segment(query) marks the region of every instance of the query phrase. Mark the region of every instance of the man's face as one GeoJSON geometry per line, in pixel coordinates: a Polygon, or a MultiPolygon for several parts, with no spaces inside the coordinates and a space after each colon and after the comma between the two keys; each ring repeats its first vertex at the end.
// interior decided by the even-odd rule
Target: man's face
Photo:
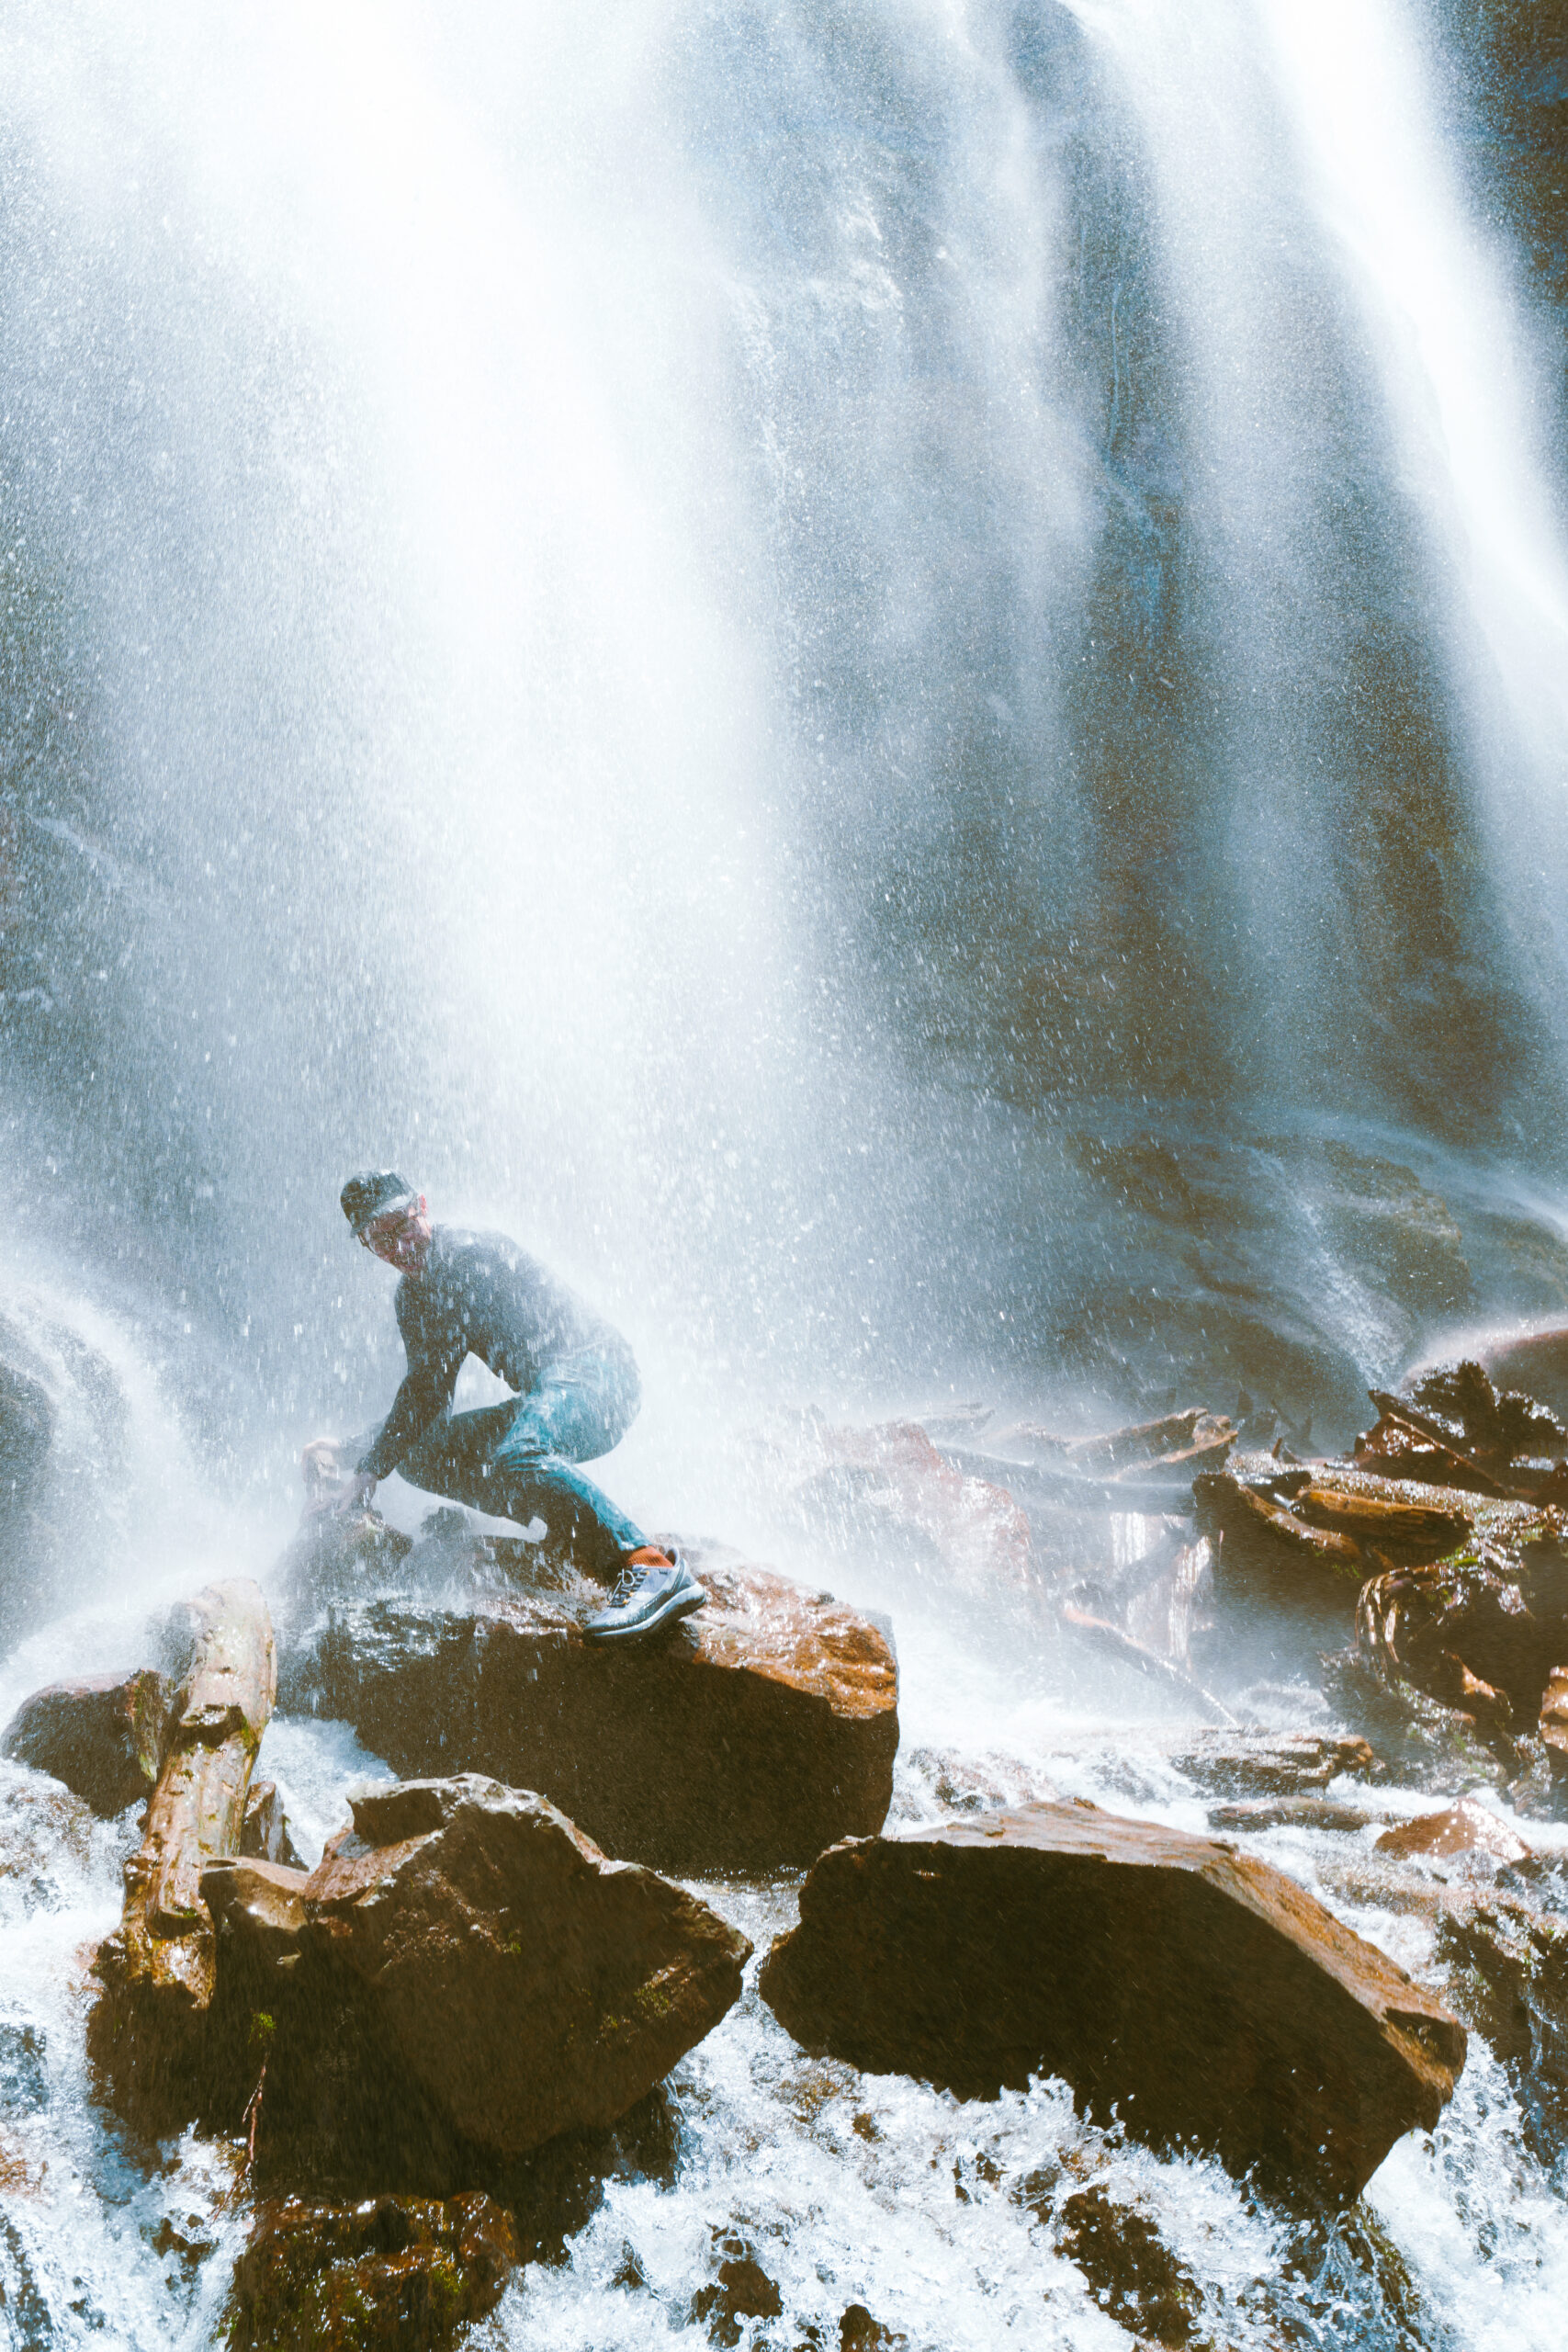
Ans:
{"type": "Polygon", "coordinates": [[[390,1207],[373,1218],[361,1234],[363,1244],[378,1257],[401,1273],[418,1274],[423,1271],[428,1256],[432,1238],[432,1225],[423,1193],[414,1204],[390,1207]]]}

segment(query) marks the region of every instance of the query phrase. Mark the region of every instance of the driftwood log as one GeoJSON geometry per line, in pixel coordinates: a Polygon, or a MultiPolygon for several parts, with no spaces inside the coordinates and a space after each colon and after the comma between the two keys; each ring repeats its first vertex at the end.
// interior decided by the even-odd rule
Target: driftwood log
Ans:
{"type": "Polygon", "coordinates": [[[259,1588],[246,1578],[207,1587],[191,1605],[192,1656],[173,1714],[162,1770],[149,1804],[142,1843],[125,1867],[126,1893],[120,1926],[103,1944],[95,1966],[105,1988],[95,2018],[94,2053],[123,2094],[154,2101],[173,2093],[199,2060],[202,2027],[214,1987],[216,1961],[214,1923],[200,1894],[200,1871],[212,1861],[240,1854],[254,1763],[276,1696],[276,1657],[270,1616],[259,1588]]]}

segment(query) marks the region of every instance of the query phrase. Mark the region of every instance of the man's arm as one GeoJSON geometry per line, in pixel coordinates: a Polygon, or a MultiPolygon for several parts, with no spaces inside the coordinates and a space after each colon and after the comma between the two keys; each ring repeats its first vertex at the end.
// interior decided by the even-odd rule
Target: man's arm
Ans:
{"type": "Polygon", "coordinates": [[[412,1358],[386,1419],[357,1465],[357,1475],[369,1477],[373,1483],[388,1476],[424,1433],[451,1396],[459,1364],[445,1363],[439,1356],[412,1358]]]}

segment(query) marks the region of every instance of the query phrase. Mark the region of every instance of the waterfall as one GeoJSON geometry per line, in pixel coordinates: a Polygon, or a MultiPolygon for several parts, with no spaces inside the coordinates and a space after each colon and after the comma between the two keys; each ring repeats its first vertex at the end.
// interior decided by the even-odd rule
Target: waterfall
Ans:
{"type": "MultiPolygon", "coordinates": [[[[5,1013],[18,1062],[16,1182],[69,1229],[107,1195],[116,1273],[186,1289],[280,1418],[365,1356],[373,1291],[342,1265],[332,1195],[344,1165],[413,1158],[441,1198],[517,1219],[692,1361],[723,1348],[763,1384],[919,1364],[942,1384],[1003,1351],[1038,1384],[1065,1355],[1101,1385],[1165,1376],[1081,1336],[1123,1320],[1130,1261],[1105,1279],[1100,1162],[1085,1171],[1078,1133],[1283,1136],[1348,1120],[1461,1218],[1481,1290],[1517,1312],[1549,1302],[1450,1197],[1556,1185],[1561,557],[1541,467],[1545,374],[1456,187],[1426,54],[1396,4],[1312,14],[1228,1],[705,11],[627,3],[582,31],[571,10],[237,12],[217,30],[174,5],[143,15],[17,6],[6,30],[6,801],[14,879],[5,1013]],[[260,1234],[285,1204],[301,1240],[282,1274],[260,1234]]],[[[1323,1273],[1295,1208],[1275,1310],[1298,1317],[1323,1273]]],[[[1388,1351],[1410,1342],[1409,1311],[1381,1306],[1388,1351]]]]}
{"type": "MultiPolygon", "coordinates": [[[[0,1318],[31,1313],[69,1421],[85,1332],[131,1399],[132,1442],[91,1463],[87,1550],[55,1542],[6,1690],[66,1668],[60,1609],[94,1661],[201,1550],[265,1559],[294,1509],[299,1442],[369,1420],[401,1365],[380,1272],[345,1238],[337,1185],[357,1165],[402,1166],[448,1215],[516,1231],[632,1334],[649,1400],[621,1475],[649,1521],[772,1539],[738,1435],[779,1400],[897,1411],[971,1394],[1071,1419],[1256,1398],[1291,1429],[1343,1438],[1413,1355],[1468,1322],[1568,1320],[1567,944],[1568,574],[1551,318],[1465,165],[1477,35],[1441,0],[571,0],[232,5],[12,0],[0,25],[0,1163],[17,1243],[0,1318]]],[[[805,2079],[755,2013],[694,2061],[682,2186],[625,2183],[506,2319],[508,2344],[646,2342],[647,2312],[621,2290],[623,2243],[654,2279],[705,2258],[711,2205],[776,2233],[791,2312],[813,2311],[811,2271],[945,2346],[1110,2340],[1013,2191],[1088,2143],[1051,2090],[975,2114],[923,2090],[805,2079]]],[[[1288,2225],[1198,2163],[1111,2156],[1247,2342],[1288,2323],[1331,2345],[1403,2343],[1398,2264],[1465,2343],[1547,2343],[1538,2302],[1568,2257],[1499,2068],[1480,2058],[1438,2139],[1379,2175],[1367,2257],[1333,2313],[1337,2241],[1312,2273],[1288,2225]]],[[[125,2342],[207,2341],[234,2233],[188,2144],[161,2188],[105,2137],[83,2077],[55,2086],[89,2222],[79,2259],[51,2205],[0,2226],[0,2287],[72,2341],[78,2300],[125,2342]],[[211,2197],[209,2246],[175,2294],[149,2248],[168,2200],[211,2197]]],[[[1075,1751],[992,1625],[964,1644],[912,1610],[904,1643],[908,1746],[1008,1748],[1020,1781],[1196,1823],[1198,1798],[1164,1765],[1075,1751]]],[[[69,2044],[62,1971],[118,1900],[109,1844],[74,1855],[52,1910],[0,1894],[0,1939],[69,2044]]],[[[329,1826],[358,1756],[280,1726],[300,1819],[329,1826]]],[[[764,1942],[784,1897],[735,1895],[764,1942]]]]}

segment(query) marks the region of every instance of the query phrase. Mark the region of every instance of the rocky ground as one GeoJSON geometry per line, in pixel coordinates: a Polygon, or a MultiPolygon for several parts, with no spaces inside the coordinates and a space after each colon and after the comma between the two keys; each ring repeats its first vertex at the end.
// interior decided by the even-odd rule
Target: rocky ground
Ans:
{"type": "MultiPolygon", "coordinates": [[[[617,2179],[660,2179],[672,2165],[667,2087],[729,2014],[780,2021],[830,2098],[899,2077],[992,2104],[1055,2075],[1085,2120],[1157,2150],[1209,2153],[1314,2249],[1332,2245],[1378,2305],[1414,2312],[1399,2342],[1439,2343],[1358,2194],[1404,2134],[1438,2132],[1469,2065],[1502,2068],[1536,2162],[1561,2173],[1568,2061],[1568,1434],[1552,1406],[1469,1364],[1438,1367],[1385,1396],[1345,1459],[1247,1447],[1234,1421],[1194,1408],[1080,1439],[972,1411],[856,1430],[800,1415],[758,1441],[759,1476],[821,1555],[884,1555],[925,1595],[983,1596],[1051,1651],[1058,1673],[1146,1691],[1156,1721],[1111,1755],[1067,1746],[1041,1763],[899,1747],[894,1627],[740,1557],[693,1547],[712,1605],[645,1652],[596,1650],[581,1627],[597,1595],[568,1562],[442,1510],[413,1542],[373,1517],[311,1516],[263,1591],[231,1582],[157,1622],[124,1670],[35,1692],[4,1733],[11,1779],[0,1874],[17,1891],[120,1838],[127,1890],[120,1928],[75,1962],[97,2098],[136,2143],[191,2130],[221,2169],[245,2248],[228,2263],[224,2324],[236,2343],[440,2345],[485,2318],[522,2264],[558,2257],[617,2179]],[[362,1793],[315,1867],[302,1867],[273,1786],[254,1770],[276,1693],[292,1717],[344,1720],[405,1779],[362,1793]],[[1267,1710],[1283,1687],[1319,1691],[1311,1726],[1282,1733],[1267,1710]]],[[[1251,2343],[1139,2198],[1096,2163],[1046,2177],[998,2160],[992,2181],[1122,2330],[1153,2345],[1251,2343]]],[[[788,2282],[755,2233],[720,2233],[683,2299],[684,2320],[718,2344],[774,2342],[788,2282]]],[[[0,2031],[6,2180],[22,2195],[50,2164],[45,2052],[0,2031]]],[[[852,2295],[834,2322],[843,2346],[911,2341],[852,2295]]]]}

